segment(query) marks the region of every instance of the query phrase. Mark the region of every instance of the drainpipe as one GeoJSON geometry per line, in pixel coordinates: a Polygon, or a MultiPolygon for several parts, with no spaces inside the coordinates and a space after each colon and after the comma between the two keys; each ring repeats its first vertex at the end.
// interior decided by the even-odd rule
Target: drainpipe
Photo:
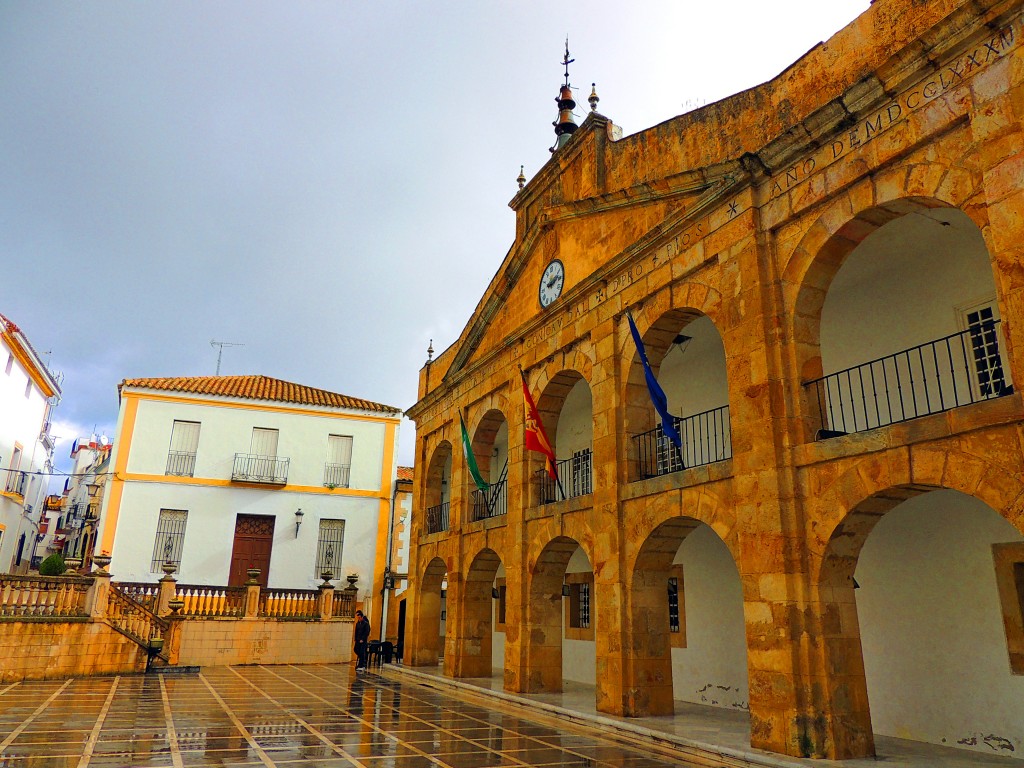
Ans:
{"type": "Polygon", "coordinates": [[[387,536],[387,548],[383,582],[381,591],[382,599],[382,615],[379,638],[381,642],[385,642],[389,598],[387,584],[388,579],[394,580],[391,572],[393,541],[393,535],[396,501],[399,484],[396,471],[396,477],[393,483],[393,490],[390,501],[389,518],[387,536]]]}

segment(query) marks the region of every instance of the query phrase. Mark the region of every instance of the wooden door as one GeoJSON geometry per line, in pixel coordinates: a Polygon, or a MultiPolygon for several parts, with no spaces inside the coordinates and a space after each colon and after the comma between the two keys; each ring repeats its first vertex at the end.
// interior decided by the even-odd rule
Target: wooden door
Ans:
{"type": "Polygon", "coordinates": [[[237,586],[244,585],[248,579],[246,571],[250,568],[260,568],[258,580],[263,589],[267,587],[273,540],[275,518],[270,516],[244,515],[236,516],[236,524],[228,586],[237,586]]]}

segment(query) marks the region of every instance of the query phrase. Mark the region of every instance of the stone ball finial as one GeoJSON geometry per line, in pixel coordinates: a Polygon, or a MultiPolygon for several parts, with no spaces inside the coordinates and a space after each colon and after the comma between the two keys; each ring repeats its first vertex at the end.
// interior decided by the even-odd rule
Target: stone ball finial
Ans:
{"type": "Polygon", "coordinates": [[[596,92],[596,83],[592,83],[592,91],[588,99],[590,105],[591,111],[596,111],[597,105],[600,100],[596,92]]]}
{"type": "Polygon", "coordinates": [[[524,167],[525,166],[521,165],[519,176],[517,178],[518,187],[521,191],[524,187],[526,182],[526,178],[524,174],[524,167]]]}

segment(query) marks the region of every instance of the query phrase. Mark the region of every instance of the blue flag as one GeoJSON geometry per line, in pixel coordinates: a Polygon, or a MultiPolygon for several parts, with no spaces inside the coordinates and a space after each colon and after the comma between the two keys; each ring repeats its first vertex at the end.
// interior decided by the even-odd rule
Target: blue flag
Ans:
{"type": "Polygon", "coordinates": [[[643,368],[646,382],[652,402],[661,419],[663,432],[681,450],[681,438],[674,424],[673,418],[668,411],[667,398],[662,388],[658,382],[651,368],[642,339],[630,313],[627,314],[630,330],[638,352],[643,368]]]}

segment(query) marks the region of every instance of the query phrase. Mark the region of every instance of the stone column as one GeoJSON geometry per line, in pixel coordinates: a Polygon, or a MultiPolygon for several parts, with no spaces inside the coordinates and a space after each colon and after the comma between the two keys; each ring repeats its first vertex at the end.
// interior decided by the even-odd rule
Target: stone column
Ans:
{"type": "Polygon", "coordinates": [[[319,592],[318,602],[319,606],[320,620],[326,620],[332,618],[334,593],[335,587],[329,582],[329,574],[323,574],[324,583],[318,586],[319,592]]]}
{"type": "Polygon", "coordinates": [[[246,583],[246,595],[244,615],[244,619],[254,619],[258,617],[260,588],[258,578],[260,573],[258,569],[251,569],[246,573],[249,577],[246,583]]]}
{"type": "Polygon", "coordinates": [[[109,593],[111,588],[111,574],[105,571],[98,571],[93,574],[93,583],[89,590],[86,601],[86,610],[91,618],[98,619],[106,617],[108,608],[109,593]]]}
{"type": "Polygon", "coordinates": [[[163,569],[165,574],[159,581],[159,588],[156,613],[162,617],[169,615],[171,611],[168,604],[176,596],[176,580],[173,575],[176,569],[173,563],[165,563],[163,569]]]}

